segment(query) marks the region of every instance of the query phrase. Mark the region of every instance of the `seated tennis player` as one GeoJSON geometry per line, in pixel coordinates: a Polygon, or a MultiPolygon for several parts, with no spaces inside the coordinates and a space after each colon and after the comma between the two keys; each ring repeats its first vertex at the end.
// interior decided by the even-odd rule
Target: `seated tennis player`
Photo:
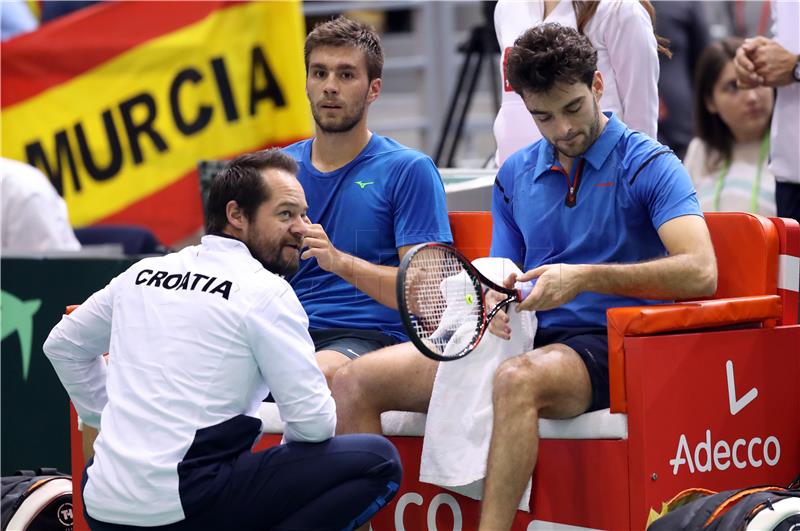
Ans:
{"type": "Polygon", "coordinates": [[[266,150],[234,159],[212,182],[208,204],[207,233],[200,244],[166,256],[143,259],[110,282],[54,328],[43,347],[85,424],[102,427],[83,477],[83,497],[87,520],[92,531],[141,529],[183,530],[352,529],[365,522],[396,493],[401,477],[400,459],[392,443],[376,435],[333,436],[336,423],[335,406],[324,377],[315,360],[307,317],[291,287],[282,277],[297,270],[303,240],[308,231],[306,198],[296,176],[296,161],[278,150],[266,150]],[[284,444],[256,453],[250,451],[260,434],[259,404],[270,390],[285,423],[284,444]],[[110,351],[108,367],[101,355],[110,351]]]}
{"type": "Polygon", "coordinates": [[[290,282],[309,317],[310,333],[317,352],[317,360],[330,383],[337,369],[362,355],[407,340],[396,308],[395,281],[398,265],[410,247],[423,242],[452,242],[443,186],[438,170],[430,157],[370,131],[367,125],[368,108],[379,97],[382,86],[383,49],[378,34],[367,25],[343,16],[316,26],[305,40],[306,90],[315,123],[315,138],[293,144],[283,150],[297,160],[299,167],[298,178],[306,192],[312,224],[306,236],[306,247],[299,269],[290,282]]]}
{"type": "MultiPolygon", "coordinates": [[[[493,233],[491,255],[513,259],[526,273],[506,279],[507,288],[517,281],[536,280],[534,289],[518,308],[537,312],[539,327],[532,350],[505,361],[494,375],[493,398],[494,416],[479,529],[495,531],[509,529],[538,455],[538,418],[566,418],[609,407],[608,352],[605,311],[612,307],[656,304],[661,301],[711,295],[716,289],[716,263],[711,241],[690,180],[677,157],[658,142],[625,126],[615,115],[597,110],[604,84],[597,67],[597,54],[587,38],[571,28],[548,24],[531,29],[519,37],[507,58],[507,76],[514,90],[520,94],[544,138],[512,155],[500,169],[493,194],[493,233]]],[[[359,359],[338,372],[333,383],[339,417],[338,433],[380,432],[380,413],[389,410],[427,411],[438,363],[419,354],[412,345],[403,343],[359,359]]],[[[501,337],[510,338],[507,315],[501,313],[492,321],[491,332],[501,337]]]]}

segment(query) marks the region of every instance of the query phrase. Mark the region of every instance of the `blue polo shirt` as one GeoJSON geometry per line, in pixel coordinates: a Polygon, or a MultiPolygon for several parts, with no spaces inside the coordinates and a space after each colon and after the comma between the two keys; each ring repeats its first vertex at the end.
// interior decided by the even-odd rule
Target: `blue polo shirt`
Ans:
{"type": "MultiPolygon", "coordinates": [[[[659,227],[670,219],[686,215],[702,215],[691,180],[677,157],[671,153],[653,156],[668,149],[644,134],[631,130],[611,113],[604,113],[610,119],[599,137],[582,156],[577,158],[568,178],[557,159],[554,147],[544,139],[518,151],[507,160],[498,173],[493,192],[493,229],[491,255],[510,258],[526,271],[541,265],[562,263],[570,264],[629,263],[664,257],[667,253],[657,233],[659,227]],[[579,172],[573,207],[567,204],[569,183],[574,183],[579,172]]],[[[659,301],[586,292],[578,295],[573,301],[553,310],[537,312],[540,327],[606,327],[606,309],[612,307],[655,304],[659,301]]]]}
{"type": "MultiPolygon", "coordinates": [[[[435,164],[428,156],[400,144],[389,138],[374,134],[359,155],[348,164],[332,172],[320,172],[311,163],[312,140],[305,140],[284,148],[285,152],[297,160],[299,166],[298,179],[303,186],[309,207],[308,215],[312,222],[321,224],[334,246],[340,250],[375,264],[399,267],[398,248],[425,242],[452,242],[443,184],[435,164]]],[[[310,329],[347,328],[379,331],[403,341],[407,340],[398,312],[379,303],[340,277],[320,268],[315,258],[301,261],[300,269],[289,281],[308,315],[310,329]]]]}

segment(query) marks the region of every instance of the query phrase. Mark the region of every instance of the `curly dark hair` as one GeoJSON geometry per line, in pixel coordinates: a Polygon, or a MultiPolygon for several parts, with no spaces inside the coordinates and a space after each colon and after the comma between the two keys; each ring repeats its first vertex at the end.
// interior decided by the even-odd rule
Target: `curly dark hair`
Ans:
{"type": "Polygon", "coordinates": [[[228,223],[226,209],[228,201],[235,200],[248,220],[252,220],[259,206],[271,198],[271,190],[262,176],[263,171],[269,169],[281,169],[293,175],[297,174],[298,169],[296,161],[290,156],[276,148],[272,148],[242,155],[230,161],[212,180],[206,208],[206,234],[221,233],[228,223]]]}
{"type": "Polygon", "coordinates": [[[597,53],[588,38],[575,29],[555,23],[547,23],[529,29],[520,36],[509,51],[506,64],[506,74],[511,87],[521,96],[523,91],[534,92],[547,92],[557,83],[572,84],[582,82],[591,87],[594,73],[597,69],[597,53]]]}
{"type": "Polygon", "coordinates": [[[316,48],[325,46],[340,47],[353,47],[364,51],[369,82],[381,77],[384,60],[384,53],[379,36],[371,26],[344,16],[340,16],[331,20],[318,24],[308,35],[305,41],[304,50],[306,73],[308,73],[310,53],[316,48]]]}

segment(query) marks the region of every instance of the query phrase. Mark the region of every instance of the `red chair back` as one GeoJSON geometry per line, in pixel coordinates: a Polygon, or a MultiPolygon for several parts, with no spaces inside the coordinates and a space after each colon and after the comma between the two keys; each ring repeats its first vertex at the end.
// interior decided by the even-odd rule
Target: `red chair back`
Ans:
{"type": "Polygon", "coordinates": [[[449,212],[449,219],[455,247],[471,261],[477,258],[489,256],[492,231],[492,222],[491,213],[487,211],[469,212],[459,212],[449,212]]]}

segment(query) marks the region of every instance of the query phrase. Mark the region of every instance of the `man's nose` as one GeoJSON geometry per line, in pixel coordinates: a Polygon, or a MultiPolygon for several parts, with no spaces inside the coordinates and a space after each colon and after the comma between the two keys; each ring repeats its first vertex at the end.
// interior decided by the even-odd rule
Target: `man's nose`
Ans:
{"type": "Polygon", "coordinates": [[[338,93],[338,84],[336,78],[336,76],[332,75],[328,75],[325,80],[323,84],[323,91],[326,93],[334,93],[332,94],[338,93]]]}
{"type": "Polygon", "coordinates": [[[556,125],[556,133],[558,138],[563,138],[567,136],[571,129],[571,125],[570,121],[565,118],[555,118],[556,122],[555,127],[556,125]]]}
{"type": "Polygon", "coordinates": [[[290,228],[290,230],[294,235],[298,236],[303,237],[307,234],[309,226],[309,222],[307,217],[303,216],[296,216],[290,228]]]}

